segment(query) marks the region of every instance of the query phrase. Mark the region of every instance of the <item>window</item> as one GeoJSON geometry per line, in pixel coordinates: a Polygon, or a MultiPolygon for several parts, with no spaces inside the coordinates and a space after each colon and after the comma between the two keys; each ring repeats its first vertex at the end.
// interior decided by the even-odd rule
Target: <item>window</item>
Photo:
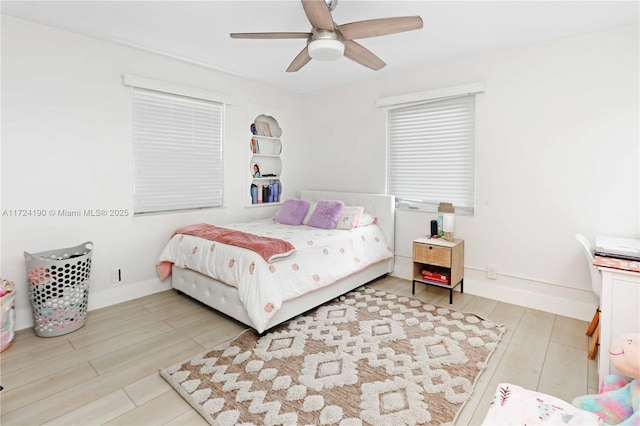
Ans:
{"type": "Polygon", "coordinates": [[[146,213],[217,207],[222,205],[222,150],[224,103],[137,87],[133,87],[134,118],[133,122],[135,175],[134,182],[134,214],[146,213]]]}
{"type": "Polygon", "coordinates": [[[440,202],[452,202],[458,214],[473,214],[475,195],[475,95],[467,92],[461,95],[443,96],[440,92],[437,99],[432,100],[418,99],[402,96],[403,102],[399,105],[385,100],[379,101],[378,106],[391,106],[388,111],[388,193],[396,196],[397,207],[435,212],[440,202]]]}

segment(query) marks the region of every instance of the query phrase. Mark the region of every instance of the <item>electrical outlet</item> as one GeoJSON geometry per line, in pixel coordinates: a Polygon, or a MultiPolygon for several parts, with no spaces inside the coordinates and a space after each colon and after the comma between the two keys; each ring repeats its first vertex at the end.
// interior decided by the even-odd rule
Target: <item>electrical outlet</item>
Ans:
{"type": "Polygon", "coordinates": [[[118,284],[121,280],[121,273],[120,269],[116,269],[118,270],[112,270],[111,273],[111,283],[114,284],[118,284]]]}
{"type": "Polygon", "coordinates": [[[497,266],[494,264],[489,264],[487,268],[487,277],[490,279],[497,279],[497,266]]]}

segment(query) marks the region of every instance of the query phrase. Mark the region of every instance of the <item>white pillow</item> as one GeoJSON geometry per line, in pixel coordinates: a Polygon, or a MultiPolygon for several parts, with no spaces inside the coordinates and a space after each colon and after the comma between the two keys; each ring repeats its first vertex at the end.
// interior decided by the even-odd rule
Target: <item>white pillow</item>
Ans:
{"type": "Polygon", "coordinates": [[[365,210],[361,217],[357,226],[359,227],[361,226],[365,226],[373,224],[377,222],[377,218],[370,213],[366,211],[365,210]]]}
{"type": "Polygon", "coordinates": [[[336,228],[341,229],[350,230],[359,225],[360,219],[364,212],[364,207],[358,206],[345,206],[342,214],[338,221],[336,228]]]}

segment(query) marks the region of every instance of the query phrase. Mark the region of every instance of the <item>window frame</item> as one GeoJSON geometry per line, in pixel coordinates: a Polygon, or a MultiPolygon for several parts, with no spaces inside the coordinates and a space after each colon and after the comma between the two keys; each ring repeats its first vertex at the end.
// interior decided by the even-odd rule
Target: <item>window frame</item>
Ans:
{"type": "MultiPolygon", "coordinates": [[[[387,166],[386,181],[387,193],[391,193],[390,186],[392,168],[391,147],[391,114],[396,110],[430,104],[468,96],[472,96],[473,108],[473,115],[472,158],[473,164],[471,172],[473,176],[472,179],[471,198],[466,198],[471,202],[469,206],[454,205],[456,214],[467,215],[473,215],[475,210],[476,186],[476,152],[477,138],[475,131],[477,126],[476,95],[484,92],[484,83],[473,83],[465,85],[456,86],[384,98],[377,99],[377,106],[386,111],[386,124],[387,134],[386,138],[387,158],[387,166]]],[[[439,202],[451,202],[451,199],[431,200],[424,200],[396,195],[396,209],[403,210],[433,212],[437,212],[439,202]]]]}
{"type": "Polygon", "coordinates": [[[134,76],[124,75],[124,84],[132,87],[133,109],[133,120],[132,124],[134,168],[133,191],[134,216],[154,214],[162,214],[223,207],[224,195],[224,141],[225,107],[232,99],[227,96],[194,88],[155,81],[134,76]],[[141,179],[139,174],[142,169],[147,175],[164,171],[165,165],[175,163],[177,168],[172,170],[178,178],[173,177],[151,178],[151,184],[141,179]],[[190,171],[194,159],[198,160],[200,156],[193,153],[198,150],[210,156],[212,162],[200,165],[189,178],[194,178],[191,182],[187,179],[182,180],[185,170],[190,171]],[[151,165],[140,166],[141,151],[153,152],[157,148],[158,157],[153,160],[151,165]],[[210,183],[216,186],[209,192],[203,193],[199,190],[192,188],[194,180],[198,186],[206,186],[210,183]],[[175,152],[185,153],[181,163],[176,162],[175,152]],[[137,188],[142,184],[146,184],[148,190],[141,194],[137,188]],[[137,122],[142,116],[155,121],[137,122]],[[181,146],[191,145],[191,149],[182,150],[181,146]],[[192,190],[193,197],[182,195],[192,190]],[[164,199],[159,204],[152,199],[164,199]],[[174,119],[170,126],[162,126],[174,119]],[[175,139],[172,133],[177,132],[175,139]]]}

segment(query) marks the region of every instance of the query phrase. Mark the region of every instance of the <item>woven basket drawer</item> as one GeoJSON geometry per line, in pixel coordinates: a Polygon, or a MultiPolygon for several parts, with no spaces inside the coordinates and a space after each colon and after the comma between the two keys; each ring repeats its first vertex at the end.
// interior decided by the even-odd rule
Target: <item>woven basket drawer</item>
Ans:
{"type": "Polygon", "coordinates": [[[417,262],[434,265],[445,267],[451,267],[451,248],[432,245],[418,244],[414,244],[413,249],[413,260],[417,262]]]}

